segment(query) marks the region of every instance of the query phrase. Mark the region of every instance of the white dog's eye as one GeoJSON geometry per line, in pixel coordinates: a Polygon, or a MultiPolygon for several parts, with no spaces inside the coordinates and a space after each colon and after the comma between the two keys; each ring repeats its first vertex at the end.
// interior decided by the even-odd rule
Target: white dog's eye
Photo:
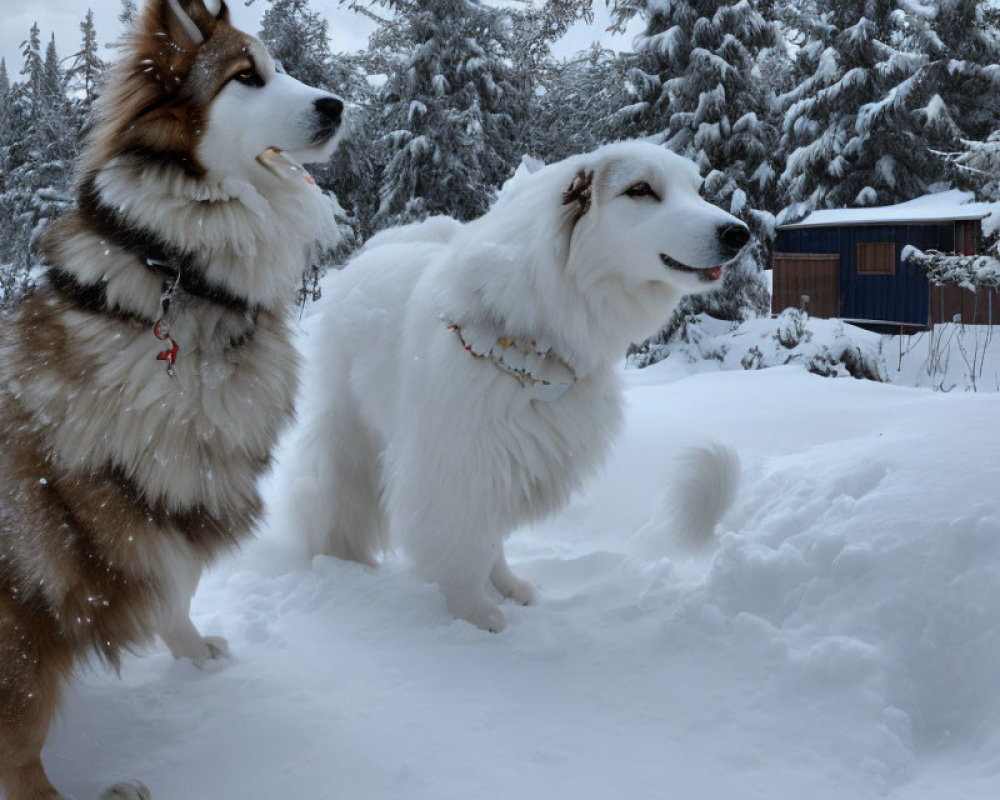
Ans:
{"type": "Polygon", "coordinates": [[[660,198],[647,182],[639,182],[625,190],[624,194],[630,197],[636,198],[647,197],[652,197],[659,202],[660,198]]]}
{"type": "Polygon", "coordinates": [[[233,75],[231,79],[236,81],[244,85],[257,88],[263,86],[264,82],[254,67],[249,67],[233,75]]]}

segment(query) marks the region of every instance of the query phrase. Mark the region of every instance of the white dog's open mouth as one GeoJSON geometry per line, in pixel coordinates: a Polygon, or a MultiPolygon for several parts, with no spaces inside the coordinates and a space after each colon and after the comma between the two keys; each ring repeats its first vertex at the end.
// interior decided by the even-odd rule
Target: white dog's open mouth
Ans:
{"type": "Polygon", "coordinates": [[[712,267],[703,268],[687,266],[661,252],[660,258],[664,265],[671,269],[682,272],[696,275],[706,282],[714,282],[721,278],[723,271],[723,266],[719,265],[712,267]]]}
{"type": "Polygon", "coordinates": [[[290,179],[301,179],[314,186],[316,182],[304,167],[278,148],[271,146],[262,151],[257,157],[257,161],[281,178],[290,179]]]}

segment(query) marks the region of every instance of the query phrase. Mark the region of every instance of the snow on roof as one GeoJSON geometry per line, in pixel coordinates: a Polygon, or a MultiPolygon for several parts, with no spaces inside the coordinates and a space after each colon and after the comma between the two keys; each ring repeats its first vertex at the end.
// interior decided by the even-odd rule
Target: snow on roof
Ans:
{"type": "MultiPolygon", "coordinates": [[[[973,193],[956,190],[950,190],[920,197],[903,203],[887,206],[817,210],[795,223],[781,224],[776,227],[781,230],[831,226],[942,222],[958,220],[980,220],[1000,209],[1000,204],[975,202],[973,193]]],[[[1000,218],[999,212],[994,218],[1000,218]]]]}

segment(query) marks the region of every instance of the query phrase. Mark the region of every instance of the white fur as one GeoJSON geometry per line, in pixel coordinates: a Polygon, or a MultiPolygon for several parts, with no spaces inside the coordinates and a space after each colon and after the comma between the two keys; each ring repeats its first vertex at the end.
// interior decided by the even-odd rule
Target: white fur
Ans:
{"type": "Polygon", "coordinates": [[[651,143],[613,144],[517,178],[487,215],[466,225],[438,218],[375,237],[351,264],[327,283],[327,306],[312,356],[313,380],[296,464],[290,470],[297,514],[313,550],[371,563],[391,537],[405,545],[418,576],[439,584],[454,615],[494,632],[505,627],[504,616],[487,593],[487,584],[522,604],[533,601],[533,589],[510,571],[503,554],[503,539],[516,527],[561,508],[573,490],[600,465],[622,424],[622,394],[617,374],[627,345],[654,333],[683,295],[716,285],[665,265],[661,253],[693,267],[707,268],[725,261],[717,237],[719,227],[741,223],[699,198],[697,171],[691,163],[651,143]],[[489,361],[471,357],[441,318],[465,325],[495,328],[497,335],[547,342],[578,377],[577,383],[556,401],[535,401],[516,379],[489,361]],[[562,203],[563,193],[581,170],[594,173],[589,210],[577,219],[581,205],[562,203]],[[624,191],[640,181],[648,182],[661,199],[629,197],[624,191]]]}
{"type": "Polygon", "coordinates": [[[710,443],[686,450],[679,456],[672,482],[667,490],[665,511],[669,516],[674,534],[683,546],[691,550],[703,548],[713,542],[715,527],[735,500],[740,478],[740,460],[735,450],[721,443],[710,443]]]}
{"type": "Polygon", "coordinates": [[[283,73],[276,72],[267,52],[261,47],[255,55],[256,67],[266,82],[262,87],[247,86],[234,81],[227,84],[212,104],[209,120],[198,149],[199,159],[214,170],[227,175],[245,175],[249,166],[254,174],[266,169],[255,162],[256,156],[270,146],[286,152],[299,162],[322,162],[328,160],[338,141],[336,137],[317,145],[313,144],[317,120],[314,101],[331,96],[328,92],[310,87],[283,73]]]}
{"type": "MultiPolygon", "coordinates": [[[[96,179],[103,201],[118,210],[124,221],[148,227],[168,242],[183,243],[188,250],[203,254],[205,279],[254,305],[273,307],[285,305],[317,240],[326,245],[336,241],[335,202],[316,187],[302,181],[281,181],[251,160],[242,162],[255,179],[254,183],[245,175],[212,168],[203,180],[168,171],[156,164],[140,167],[124,161],[113,161],[99,172],[96,179]]],[[[103,255],[105,247],[95,239],[92,251],[80,253],[81,270],[114,269],[113,260],[103,255]]],[[[108,292],[127,291],[109,281],[108,292]]]]}

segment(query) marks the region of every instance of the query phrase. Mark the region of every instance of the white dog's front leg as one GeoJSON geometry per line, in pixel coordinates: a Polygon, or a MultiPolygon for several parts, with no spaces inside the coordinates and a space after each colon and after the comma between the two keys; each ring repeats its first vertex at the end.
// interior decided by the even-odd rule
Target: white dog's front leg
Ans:
{"type": "Polygon", "coordinates": [[[456,584],[445,581],[439,581],[439,586],[444,594],[450,612],[458,619],[463,619],[484,630],[494,633],[502,631],[506,626],[506,619],[500,608],[489,600],[484,591],[483,585],[456,584]]]}
{"type": "Polygon", "coordinates": [[[535,602],[536,594],[533,586],[527,581],[516,576],[508,566],[502,546],[500,552],[491,570],[489,577],[492,584],[501,594],[523,605],[530,605],[535,602]]]}
{"type": "Polygon", "coordinates": [[[414,525],[407,532],[407,542],[416,572],[421,578],[438,585],[445,597],[449,611],[457,618],[465,620],[484,630],[496,633],[506,628],[506,620],[501,610],[487,595],[487,585],[492,564],[496,561],[497,545],[489,536],[442,522],[437,525],[414,525]]]}
{"type": "MultiPolygon", "coordinates": [[[[490,572],[502,552],[502,539],[507,527],[503,521],[505,498],[494,499],[495,486],[491,464],[497,459],[495,437],[478,430],[469,436],[463,436],[460,429],[439,432],[432,425],[416,424],[404,432],[406,440],[388,456],[386,474],[390,477],[386,501],[387,515],[399,539],[411,557],[414,571],[421,579],[439,586],[453,615],[494,634],[506,628],[505,615],[491,599],[489,588],[490,572]]],[[[436,407],[434,414],[449,419],[453,411],[436,407]]],[[[422,393],[424,387],[417,387],[406,393],[415,396],[422,393]]],[[[454,415],[460,418],[466,409],[454,409],[454,415]]]]}

